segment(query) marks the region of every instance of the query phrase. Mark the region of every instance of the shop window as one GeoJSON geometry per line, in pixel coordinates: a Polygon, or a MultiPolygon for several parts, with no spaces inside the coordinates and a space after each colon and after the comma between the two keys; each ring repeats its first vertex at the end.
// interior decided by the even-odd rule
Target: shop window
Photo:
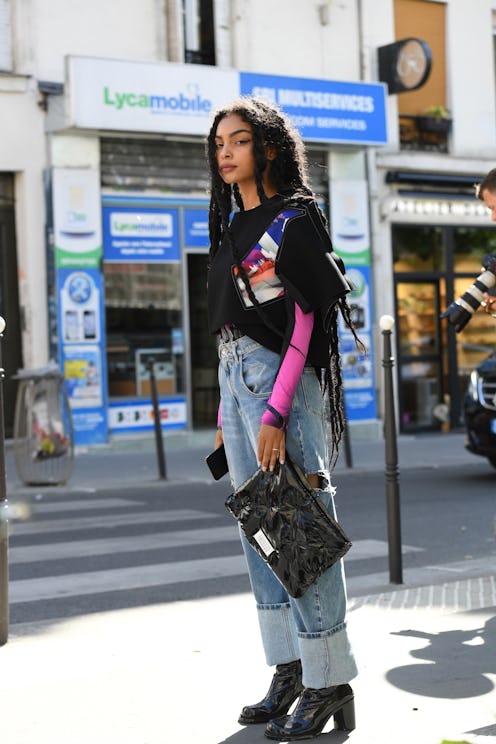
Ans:
{"type": "MultiPolygon", "coordinates": [[[[481,273],[482,259],[488,253],[496,253],[496,231],[492,228],[468,228],[458,227],[453,230],[454,280],[454,299],[461,297],[468,289],[476,278],[481,273]]],[[[465,388],[467,379],[471,372],[494,348],[494,327],[484,312],[476,312],[460,334],[457,346],[457,360],[459,373],[462,381],[461,388],[465,388]]]]}
{"type": "Polygon", "coordinates": [[[185,393],[184,362],[183,321],[181,290],[181,264],[125,263],[108,263],[104,265],[108,376],[110,397],[150,396],[150,375],[148,363],[151,358],[155,360],[154,369],[159,396],[185,393]]]}
{"type": "Polygon", "coordinates": [[[395,272],[408,272],[441,271],[444,267],[444,251],[443,232],[441,228],[426,226],[427,227],[394,226],[393,231],[393,259],[395,272]]]}
{"type": "Polygon", "coordinates": [[[475,278],[480,273],[483,256],[489,253],[496,253],[496,230],[493,228],[464,228],[460,227],[454,229],[454,269],[456,273],[467,272],[475,278]]]}
{"type": "Polygon", "coordinates": [[[461,405],[471,371],[494,349],[494,325],[484,312],[476,312],[460,333],[454,333],[447,320],[439,316],[454,301],[466,292],[481,272],[482,256],[496,252],[496,230],[492,228],[453,226],[413,226],[395,225],[392,230],[396,304],[399,396],[402,431],[459,425],[461,405]]]}
{"type": "Polygon", "coordinates": [[[185,55],[185,63],[215,65],[214,19],[213,4],[212,0],[183,0],[185,55]]]}

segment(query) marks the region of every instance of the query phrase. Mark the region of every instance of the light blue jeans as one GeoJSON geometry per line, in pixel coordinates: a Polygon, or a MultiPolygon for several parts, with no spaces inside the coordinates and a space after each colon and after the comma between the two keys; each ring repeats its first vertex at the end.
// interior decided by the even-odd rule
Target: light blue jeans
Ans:
{"type": "MultiPolygon", "coordinates": [[[[256,601],[262,640],[268,665],[284,664],[301,658],[304,687],[323,688],[348,682],[358,674],[346,627],[346,594],[342,561],[331,567],[298,599],[291,598],[271,570],[241,534],[253,593],[256,601]]],[[[219,380],[222,404],[222,429],[232,485],[236,489],[258,468],[257,453],[260,421],[272,389],[280,357],[248,337],[244,336],[238,340],[219,343],[219,380]]],[[[334,514],[334,493],[326,466],[326,452],[322,394],[318,379],[313,368],[305,368],[293,401],[286,438],[287,450],[294,461],[308,474],[319,473],[323,487],[318,494],[334,514]]]]}

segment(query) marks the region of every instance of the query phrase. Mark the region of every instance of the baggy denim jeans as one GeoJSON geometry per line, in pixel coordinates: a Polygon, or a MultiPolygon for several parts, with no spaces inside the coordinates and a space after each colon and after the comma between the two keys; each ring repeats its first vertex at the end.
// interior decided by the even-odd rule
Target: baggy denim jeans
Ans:
{"type": "MultiPolygon", "coordinates": [[[[267,663],[273,666],[301,659],[304,687],[324,688],[349,681],[358,674],[346,626],[346,593],[342,560],[331,567],[298,599],[291,598],[271,570],[241,534],[251,585],[256,602],[262,641],[267,663]]],[[[219,344],[219,380],[222,404],[222,424],[224,441],[232,485],[236,489],[258,468],[257,453],[260,422],[273,386],[279,363],[279,356],[248,337],[244,336],[234,341],[219,344]]],[[[319,473],[323,485],[318,494],[334,514],[334,493],[326,466],[325,429],[321,388],[313,368],[305,368],[293,401],[286,437],[286,448],[293,460],[308,474],[319,473]]]]}

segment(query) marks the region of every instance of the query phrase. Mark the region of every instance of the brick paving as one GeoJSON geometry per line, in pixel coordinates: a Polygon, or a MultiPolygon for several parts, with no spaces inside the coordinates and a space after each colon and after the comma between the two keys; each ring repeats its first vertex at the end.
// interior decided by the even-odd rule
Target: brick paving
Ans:
{"type": "Polygon", "coordinates": [[[382,610],[414,609],[434,609],[455,612],[468,611],[496,607],[496,575],[460,580],[433,585],[393,590],[378,594],[372,594],[349,599],[349,610],[354,610],[364,606],[375,607],[382,610]]]}

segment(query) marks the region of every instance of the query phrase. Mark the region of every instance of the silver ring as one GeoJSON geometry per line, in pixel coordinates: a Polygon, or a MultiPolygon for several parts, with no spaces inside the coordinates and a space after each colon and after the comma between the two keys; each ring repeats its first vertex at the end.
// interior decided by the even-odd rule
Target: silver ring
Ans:
{"type": "Polygon", "coordinates": [[[278,452],[280,450],[276,448],[272,448],[272,451],[274,451],[278,452]]]}

